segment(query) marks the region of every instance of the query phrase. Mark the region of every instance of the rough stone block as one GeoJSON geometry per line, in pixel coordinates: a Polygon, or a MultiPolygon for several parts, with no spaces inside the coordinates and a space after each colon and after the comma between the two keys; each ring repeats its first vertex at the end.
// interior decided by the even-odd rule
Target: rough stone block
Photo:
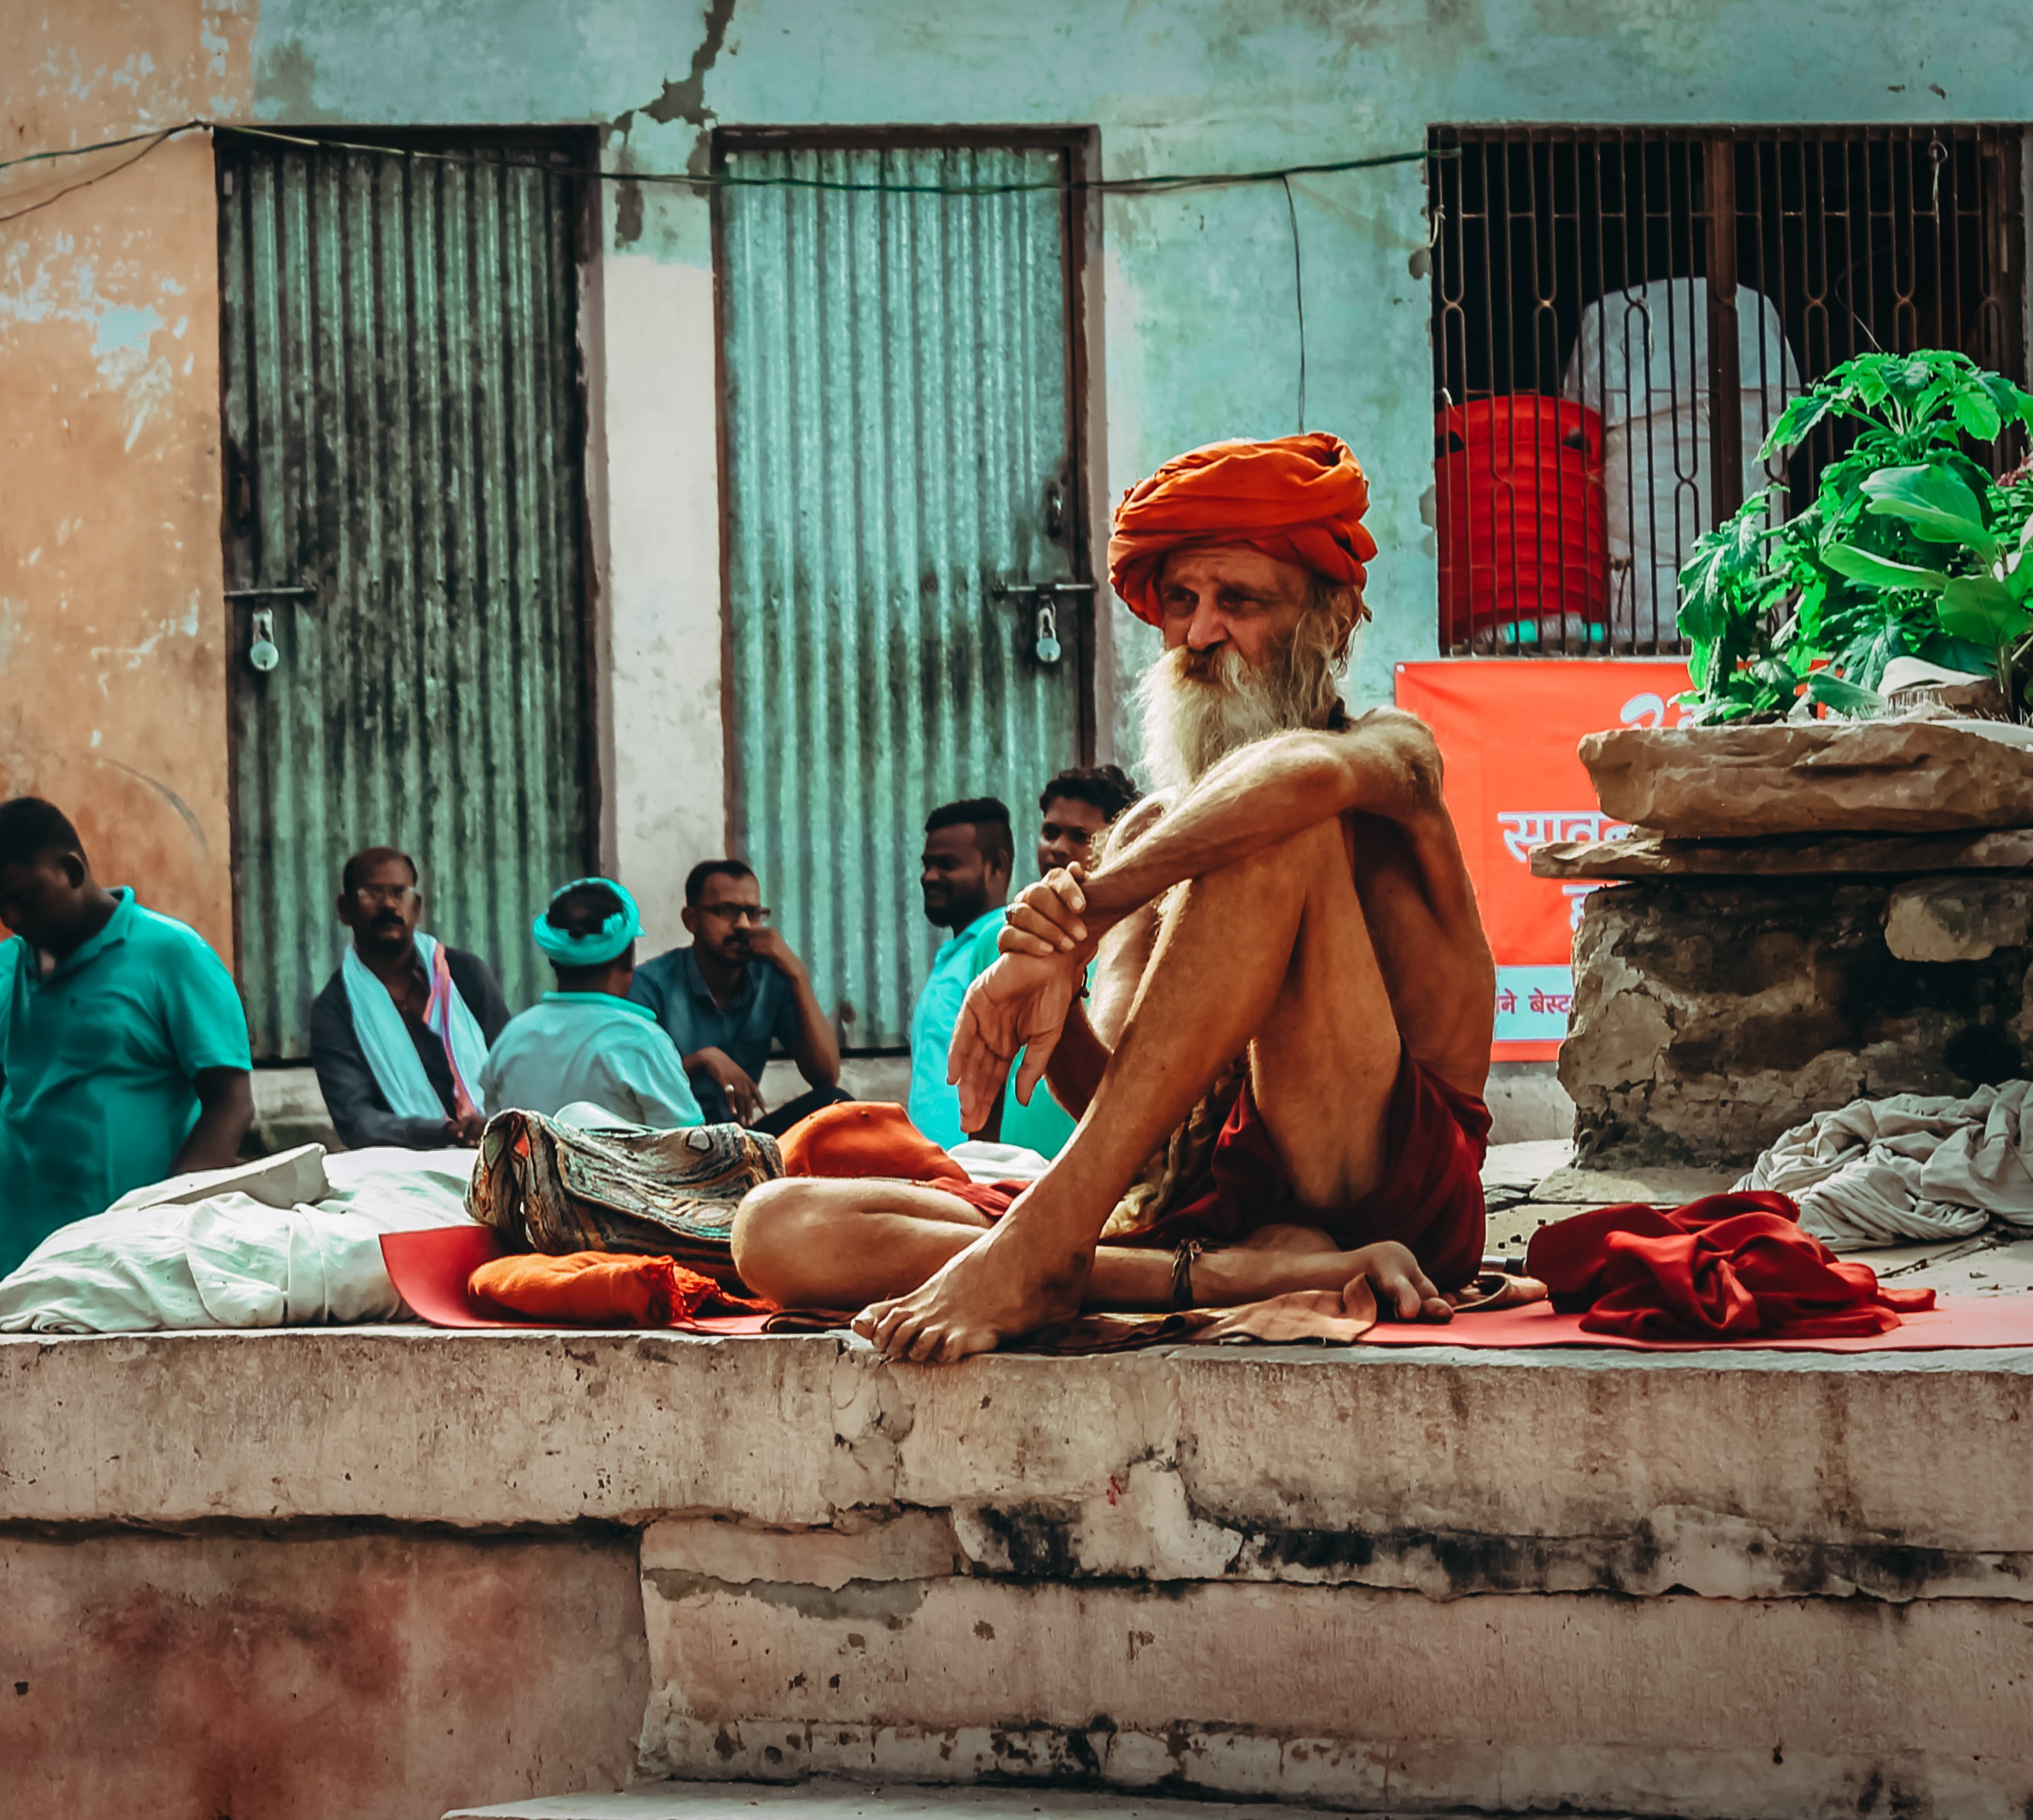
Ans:
{"type": "MultiPolygon", "coordinates": [[[[1966,1094],[1975,1085],[2024,1075],[2033,1045],[2024,908],[1963,919],[1960,938],[1929,922],[1928,952],[1945,956],[1961,940],[1954,964],[1904,959],[1887,942],[1886,921],[1896,888],[1887,882],[1742,879],[1724,886],[1668,881],[1608,887],[1589,894],[1574,948],[1577,991],[1570,1034],[1560,1055],[1561,1079],[1577,1104],[1577,1161],[1585,1167],[1614,1170],[1667,1164],[1698,1168],[1746,1167],[1775,1137],[1811,1114],[1869,1094],[1966,1094]],[[1984,946],[1984,934],[2013,934],[2019,946],[1984,946]]],[[[1901,931],[1923,923],[1917,900],[1908,899],[1901,931]]],[[[2015,904],[2033,901],[2016,880],[2001,888],[2015,904]]],[[[1973,902],[1981,889],[1965,884],[1949,891],[1973,902]]]]}
{"type": "Polygon", "coordinates": [[[1668,837],[1698,837],[1856,831],[1903,832],[2033,826],[2033,729],[1996,721],[1878,721],[1662,729],[1624,728],[1588,736],[1579,747],[1605,814],[1668,837]]]}
{"type": "Polygon", "coordinates": [[[1720,840],[1672,840],[1644,828],[1617,839],[1549,843],[1532,849],[1529,867],[1534,877],[1566,880],[1619,880],[1668,876],[1818,876],[1834,874],[1875,878],[1970,871],[2018,871],[2033,867],[2033,829],[2016,828],[1974,833],[1965,831],[1916,835],[1788,836],[1720,840]]]}
{"type": "Polygon", "coordinates": [[[221,1534],[0,1537],[0,1813],[13,1816],[149,1816],[151,1820],[430,1820],[454,1803],[622,1786],[629,1780],[648,1685],[635,1537],[625,1534],[519,1537],[221,1534]]]}
{"type": "Polygon", "coordinates": [[[2033,926],[2033,884],[2020,878],[1989,878],[1949,876],[1915,880],[1895,888],[1889,894],[1885,921],[1887,949],[1899,960],[1922,963],[1988,960],[2001,948],[2025,947],[2033,926]]]}

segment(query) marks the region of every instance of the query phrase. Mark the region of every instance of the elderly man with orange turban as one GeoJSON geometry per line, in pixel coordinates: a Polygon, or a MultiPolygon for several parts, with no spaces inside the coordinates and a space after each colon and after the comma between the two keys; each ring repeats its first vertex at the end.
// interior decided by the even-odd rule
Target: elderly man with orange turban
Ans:
{"type": "Polygon", "coordinates": [[[765,1185],[745,1203],[734,1234],[738,1268],[756,1290],[784,1304],[863,1310],[854,1324],[889,1357],[939,1362],[988,1349],[1090,1308],[1221,1305],[1368,1280],[1387,1313],[1440,1320],[1480,1265],[1494,969],[1425,726],[1394,710],[1349,716],[1336,683],[1365,607],[1367,482],[1346,444],[1317,434],[1211,445],[1176,458],[1125,495],[1109,548],[1110,581],[1134,612],[1163,631],[1165,653],[1142,683],[1146,760],[1161,788],[1114,826],[1093,868],[1055,871],[1010,908],[998,960],[969,988],[951,1053],[966,1129],[980,1129],[1020,1050],[1020,1099],[1043,1076],[1080,1124],[1046,1174],[1014,1196],[919,1181],[792,1179],[765,1185]]]}

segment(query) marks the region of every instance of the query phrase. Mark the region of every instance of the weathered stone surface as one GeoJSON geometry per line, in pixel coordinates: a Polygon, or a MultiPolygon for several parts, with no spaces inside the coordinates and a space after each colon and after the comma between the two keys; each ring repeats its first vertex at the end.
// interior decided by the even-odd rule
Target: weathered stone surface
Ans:
{"type": "Polygon", "coordinates": [[[0,1810],[8,1816],[149,1816],[151,1820],[429,1820],[454,1803],[622,1785],[629,1779],[648,1683],[635,1539],[626,1533],[542,1538],[378,1534],[275,1537],[244,1532],[189,1536],[0,1536],[0,1810]]]}
{"type": "Polygon", "coordinates": [[[1664,881],[1608,887],[1589,894],[1575,943],[1576,1002],[1559,1072],[1577,1106],[1577,1161],[1583,1168],[1616,1170],[1657,1165],[1743,1168],[1785,1129],[1857,1097],[1908,1092],[1964,1095],[1976,1084],[2022,1076],[2033,1053],[2033,1003],[2027,999],[2028,948],[2005,946],[1953,966],[1900,959],[1887,945],[1885,919],[1895,887],[1887,883],[1748,880],[1724,886],[1664,881]]]}
{"type": "Polygon", "coordinates": [[[1744,1820],[1890,1812],[2018,1818],[2033,1800],[2033,1680],[2024,1673],[2033,1608],[1965,1598],[1899,1608],[1835,1600],[1507,1595],[1451,1603],[1368,1589],[1211,1582],[1174,1590],[957,1578],[886,1589],[882,1605],[837,1609],[728,1590],[645,1592],[653,1688],[642,1742],[646,1771],[773,1778],[822,1773],[930,1779],[1050,1775],[1338,1802],[1384,1813],[1455,1806],[1495,1811],[1632,1812],[1744,1820]]]}
{"type": "Polygon", "coordinates": [[[2033,826],[2033,729],[1994,721],[1884,721],[1661,729],[1625,728],[1590,735],[1579,747],[1605,814],[1675,838],[1844,832],[1912,832],[2033,826]]]}
{"type": "Polygon", "coordinates": [[[1675,840],[1645,829],[1620,839],[1550,843],[1531,850],[1530,867],[1533,876],[1556,879],[1627,880],[1658,877],[1843,875],[1884,877],[1971,871],[2017,871],[2033,867],[2033,828],[1915,835],[1790,836],[1725,840],[1675,840]]]}
{"type": "Polygon", "coordinates": [[[2033,930],[2033,882],[2020,878],[1992,878],[1945,877],[1916,880],[1895,888],[1889,895],[1885,922],[1887,948],[1896,958],[1916,963],[1987,960],[2001,948],[2025,946],[2033,930]]]}

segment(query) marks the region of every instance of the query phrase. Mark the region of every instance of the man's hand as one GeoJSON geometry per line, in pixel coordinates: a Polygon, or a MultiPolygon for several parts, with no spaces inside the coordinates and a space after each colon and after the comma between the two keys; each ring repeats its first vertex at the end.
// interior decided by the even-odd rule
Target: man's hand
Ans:
{"type": "Polygon", "coordinates": [[[948,1080],[959,1088],[962,1129],[972,1133],[984,1129],[1019,1050],[1025,1053],[1017,1082],[1018,1100],[1027,1106],[1056,1044],[1082,982],[1085,965],[1075,952],[1044,957],[1005,952],[970,985],[961,1007],[949,1052],[948,1080]]]}
{"type": "Polygon", "coordinates": [[[764,926],[754,928],[751,935],[751,953],[754,959],[766,961],[794,981],[803,973],[803,964],[781,932],[773,927],[764,926]]]}
{"type": "Polygon", "coordinates": [[[704,1071],[722,1089],[736,1122],[745,1126],[751,1125],[768,1110],[758,1084],[732,1058],[720,1048],[708,1047],[683,1059],[687,1071],[704,1071]]]}
{"type": "Polygon", "coordinates": [[[1396,1241],[1380,1241],[1350,1253],[1358,1267],[1353,1274],[1366,1279],[1374,1289],[1380,1313],[1403,1320],[1446,1321],[1452,1318],[1453,1306],[1425,1275],[1410,1249],[1396,1241]]]}
{"type": "Polygon", "coordinates": [[[456,1116],[447,1121],[448,1144],[451,1147],[477,1147],[489,1122],[486,1114],[476,1110],[462,1115],[456,1116]]]}
{"type": "Polygon", "coordinates": [[[1039,882],[1026,888],[1006,910],[1005,927],[998,938],[1001,953],[1045,958],[1076,957],[1083,969],[1099,946],[1099,935],[1091,938],[1084,915],[1088,905],[1082,885],[1086,875],[1084,866],[1076,861],[1065,868],[1055,868],[1039,882]]]}

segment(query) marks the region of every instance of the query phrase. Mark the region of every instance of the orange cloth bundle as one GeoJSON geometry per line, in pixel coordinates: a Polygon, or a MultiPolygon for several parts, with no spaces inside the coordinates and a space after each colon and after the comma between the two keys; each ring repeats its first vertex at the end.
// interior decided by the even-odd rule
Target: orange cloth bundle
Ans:
{"type": "Polygon", "coordinates": [[[1136,616],[1155,625],[1163,618],[1155,582],[1165,558],[1179,549],[1196,545],[1246,546],[1339,583],[1361,587],[1377,545],[1361,522],[1369,501],[1366,479],[1348,446],[1335,436],[1316,433],[1267,440],[1218,442],[1176,457],[1127,491],[1116,511],[1108,553],[1110,584],[1136,616]]]}
{"type": "Polygon", "coordinates": [[[515,1313],[535,1320],[603,1327],[665,1327],[706,1313],[762,1312],[770,1305],[728,1296],[709,1279],[677,1264],[672,1258],[584,1252],[560,1256],[526,1253],[493,1259],[472,1271],[468,1286],[473,1296],[515,1313]]]}
{"type": "Polygon", "coordinates": [[[966,1182],[969,1178],[960,1164],[912,1125],[903,1107],[893,1103],[853,1103],[829,1105],[796,1122],[779,1141],[785,1175],[846,1178],[888,1177],[919,1182],[966,1182]]]}

